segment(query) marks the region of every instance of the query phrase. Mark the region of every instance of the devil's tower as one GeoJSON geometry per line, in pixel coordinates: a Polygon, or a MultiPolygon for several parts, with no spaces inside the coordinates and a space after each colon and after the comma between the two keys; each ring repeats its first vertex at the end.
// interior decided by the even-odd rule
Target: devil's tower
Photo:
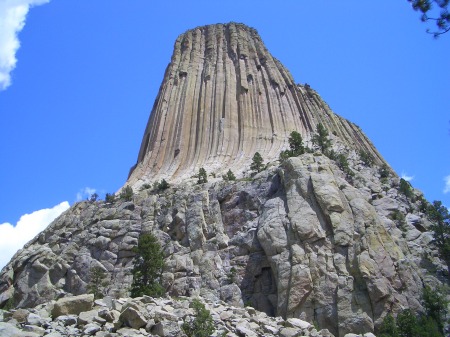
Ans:
{"type": "Polygon", "coordinates": [[[239,173],[245,169],[257,150],[265,160],[272,160],[278,157],[281,150],[287,147],[287,139],[290,132],[295,130],[301,133],[307,141],[319,120],[342,139],[379,157],[376,151],[363,134],[353,125],[334,115],[317,95],[301,86],[297,86],[288,70],[268,52],[256,30],[242,24],[230,23],[198,27],[179,36],[175,43],[172,59],[167,69],[144,134],[136,165],[132,169],[128,182],[137,186],[160,177],[172,180],[189,177],[201,167],[205,167],[209,172],[219,173],[230,168],[239,173]]]}

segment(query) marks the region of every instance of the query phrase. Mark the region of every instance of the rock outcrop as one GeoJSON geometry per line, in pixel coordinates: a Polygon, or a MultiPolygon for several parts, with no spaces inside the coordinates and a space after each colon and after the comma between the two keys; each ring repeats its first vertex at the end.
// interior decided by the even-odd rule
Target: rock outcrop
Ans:
{"type": "Polygon", "coordinates": [[[370,153],[379,163],[383,159],[358,127],[332,113],[326,103],[308,86],[296,85],[289,71],[269,53],[256,30],[241,24],[230,23],[199,27],[180,35],[176,41],[172,58],[166,72],[144,133],[136,165],[132,169],[127,183],[137,188],[146,183],[164,178],[173,182],[187,178],[195,174],[201,166],[220,175],[230,168],[240,176],[257,150],[268,161],[276,159],[281,151],[288,146],[287,139],[290,132],[297,131],[308,141],[320,121],[344,145],[370,153]]]}
{"type": "Polygon", "coordinates": [[[176,185],[163,192],[144,190],[135,195],[132,202],[80,202],[67,211],[16,254],[0,276],[0,302],[12,297],[16,306],[28,307],[61,297],[86,293],[90,278],[89,269],[98,266],[108,272],[110,285],[106,291],[112,296],[126,296],[132,279],[131,272],[135,246],[141,233],[154,232],[162,244],[166,261],[162,282],[168,293],[174,296],[200,296],[210,301],[223,301],[233,306],[250,305],[270,316],[298,318],[316,323],[336,336],[373,331],[387,312],[396,312],[404,308],[422,310],[419,301],[423,284],[437,284],[446,270],[429,244],[432,234],[425,229],[430,225],[417,206],[397,192],[398,179],[394,175],[380,183],[377,166],[367,167],[356,157],[348,156],[355,175],[351,184],[334,162],[318,152],[288,159],[281,167],[274,166],[260,173],[252,179],[233,182],[217,181],[201,185],[188,182],[176,185]],[[406,223],[396,224],[390,217],[394,211],[406,214],[406,223]]]}

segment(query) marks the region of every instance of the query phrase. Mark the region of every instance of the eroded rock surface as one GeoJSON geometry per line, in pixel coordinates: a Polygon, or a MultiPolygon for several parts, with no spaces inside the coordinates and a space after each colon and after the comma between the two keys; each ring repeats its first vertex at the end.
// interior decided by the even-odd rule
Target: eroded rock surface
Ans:
{"type": "MultiPolygon", "coordinates": [[[[163,246],[166,264],[161,282],[171,296],[200,296],[209,301],[223,301],[234,306],[250,305],[270,316],[292,317],[316,323],[336,336],[373,331],[387,312],[396,312],[406,307],[421,311],[419,300],[423,284],[435,284],[447,272],[429,243],[432,235],[425,230],[429,225],[425,217],[417,211],[417,206],[395,191],[399,180],[394,176],[380,184],[377,167],[365,167],[354,157],[351,162],[355,175],[350,184],[334,162],[318,152],[288,159],[281,167],[273,166],[249,180],[227,182],[212,178],[210,183],[199,185],[188,182],[174,186],[163,192],[147,190],[136,193],[132,202],[80,202],[64,213],[19,252],[1,273],[0,298],[3,304],[12,297],[16,306],[29,307],[65,296],[84,294],[90,281],[89,270],[93,267],[102,267],[109,276],[108,294],[115,297],[126,296],[132,280],[133,249],[141,233],[154,232],[163,246]],[[393,209],[408,213],[402,226],[389,218],[393,209]]],[[[131,308],[123,314],[134,328],[143,325],[144,320],[131,308]]]]}

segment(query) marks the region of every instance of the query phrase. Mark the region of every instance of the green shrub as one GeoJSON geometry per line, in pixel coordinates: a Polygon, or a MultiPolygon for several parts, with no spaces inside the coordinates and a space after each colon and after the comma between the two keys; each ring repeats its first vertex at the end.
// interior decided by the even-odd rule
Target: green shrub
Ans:
{"type": "Polygon", "coordinates": [[[349,164],[345,155],[343,154],[339,154],[338,156],[337,154],[336,162],[337,166],[346,174],[347,179],[350,179],[355,175],[353,171],[350,169],[349,164]]]}
{"type": "Polygon", "coordinates": [[[227,173],[221,177],[226,181],[235,181],[236,179],[236,178],[234,174],[231,170],[230,168],[227,173]]]}
{"type": "Polygon", "coordinates": [[[380,176],[380,178],[388,178],[390,176],[390,172],[389,167],[385,164],[384,164],[379,168],[378,172],[380,176]]]}
{"type": "Polygon", "coordinates": [[[405,179],[401,178],[400,180],[399,191],[401,193],[407,197],[409,199],[413,198],[414,195],[411,186],[411,184],[407,181],[405,179]]]}
{"type": "Polygon", "coordinates": [[[140,189],[142,191],[148,189],[150,189],[152,186],[150,184],[146,183],[142,185],[140,189]]]}
{"type": "Polygon", "coordinates": [[[444,287],[434,290],[427,286],[423,289],[422,302],[425,309],[426,316],[433,319],[436,323],[439,331],[443,333],[444,329],[445,321],[447,313],[448,302],[446,298],[446,290],[444,287]]]}
{"type": "Polygon", "coordinates": [[[109,281],[107,279],[107,275],[104,269],[98,266],[97,266],[90,268],[89,277],[90,275],[88,286],[87,288],[88,292],[94,294],[94,298],[96,299],[101,298],[105,295],[106,288],[109,284],[109,281]]]}
{"type": "Polygon", "coordinates": [[[202,184],[207,183],[207,174],[206,170],[202,167],[199,169],[198,178],[197,184],[202,184]]]}
{"type": "Polygon", "coordinates": [[[443,206],[441,201],[434,201],[433,204],[428,207],[426,213],[429,220],[433,222],[431,229],[433,232],[433,243],[437,246],[439,253],[440,257],[446,262],[449,270],[450,270],[450,215],[448,209],[444,206],[443,206]]]}
{"type": "Polygon", "coordinates": [[[363,162],[365,166],[369,166],[369,167],[373,165],[374,164],[374,160],[373,156],[366,152],[362,150],[359,153],[360,158],[362,162],[363,162]]]}
{"type": "Polygon", "coordinates": [[[259,152],[256,152],[253,157],[252,160],[250,167],[251,170],[256,172],[260,172],[262,171],[264,167],[263,163],[263,159],[259,152]]]}
{"type": "Polygon", "coordinates": [[[158,183],[157,188],[159,191],[163,191],[169,188],[170,186],[170,184],[164,179],[162,179],[161,182],[158,183]]]}
{"type": "Polygon", "coordinates": [[[92,203],[96,201],[97,201],[97,200],[99,196],[97,193],[92,193],[94,194],[91,194],[88,200],[90,200],[88,201],[92,203]]]}
{"type": "Polygon", "coordinates": [[[209,311],[205,307],[198,299],[194,299],[191,305],[195,312],[195,318],[189,322],[184,321],[182,328],[185,334],[189,337],[209,337],[215,331],[214,324],[212,317],[209,311]]]}
{"type": "Polygon", "coordinates": [[[137,297],[145,295],[155,297],[159,297],[164,295],[165,291],[160,282],[164,264],[164,256],[157,238],[152,234],[142,234],[139,238],[137,247],[134,247],[133,250],[136,254],[132,271],[133,277],[133,281],[131,285],[131,297],[137,297]]]}
{"type": "Polygon", "coordinates": [[[134,193],[132,188],[130,186],[126,185],[122,190],[119,195],[119,198],[125,201],[131,201],[133,197],[134,193]]]}
{"type": "Polygon", "coordinates": [[[106,193],[105,198],[105,202],[108,203],[114,203],[115,201],[115,194],[113,193],[109,194],[111,193],[106,193]]]}

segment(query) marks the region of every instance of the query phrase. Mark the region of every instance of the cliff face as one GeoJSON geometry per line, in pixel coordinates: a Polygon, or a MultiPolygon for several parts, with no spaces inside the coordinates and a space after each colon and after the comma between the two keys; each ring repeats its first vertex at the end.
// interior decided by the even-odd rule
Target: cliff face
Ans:
{"type": "Polygon", "coordinates": [[[145,183],[162,178],[173,181],[179,181],[196,173],[201,166],[211,172],[222,173],[230,168],[237,173],[243,172],[257,150],[267,161],[277,159],[281,150],[286,148],[288,135],[293,131],[300,132],[306,140],[310,139],[311,133],[315,131],[317,122],[321,122],[344,143],[372,154],[379,161],[383,160],[361,131],[352,124],[333,114],[315,92],[307,87],[297,86],[286,68],[268,52],[256,30],[241,24],[230,23],[199,27],[180,35],[176,41],[172,58],[166,72],[145,130],[136,165],[132,169],[127,183],[139,187],[145,183]]]}

